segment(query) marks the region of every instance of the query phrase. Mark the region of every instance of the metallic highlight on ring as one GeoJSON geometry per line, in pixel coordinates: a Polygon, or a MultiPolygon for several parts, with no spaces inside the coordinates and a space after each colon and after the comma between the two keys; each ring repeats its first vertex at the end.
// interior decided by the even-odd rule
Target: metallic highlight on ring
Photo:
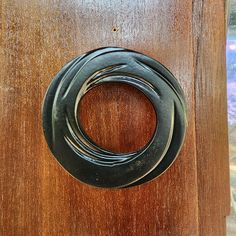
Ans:
{"type": "Polygon", "coordinates": [[[45,97],[43,107],[43,123],[44,133],[49,147],[56,158],[63,167],[73,176],[83,182],[98,187],[126,187],[143,183],[148,181],[162,174],[172,163],[176,157],[182,145],[184,139],[186,127],[186,105],[182,89],[172,74],[161,64],[155,60],[149,57],[137,52],[121,48],[101,48],[89,52],[74,59],[64,66],[51,83],[45,97]],[[147,96],[152,103],[158,117],[158,125],[152,138],[148,144],[141,150],[126,154],[118,154],[103,149],[95,144],[84,132],[81,127],[79,118],[77,118],[77,108],[81,99],[88,91],[97,86],[109,82],[113,82],[126,83],[137,88],[147,96]]]}

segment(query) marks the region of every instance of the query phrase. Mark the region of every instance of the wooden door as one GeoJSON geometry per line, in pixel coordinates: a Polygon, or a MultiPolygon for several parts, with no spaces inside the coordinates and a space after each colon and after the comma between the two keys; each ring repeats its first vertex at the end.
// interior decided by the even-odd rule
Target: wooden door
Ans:
{"type": "MultiPolygon", "coordinates": [[[[163,1],[147,0],[140,1],[132,0],[121,1],[103,0],[54,1],[26,0],[9,1],[3,0],[1,4],[1,38],[0,123],[0,235],[67,235],[92,236],[171,235],[182,236],[199,235],[208,236],[225,235],[225,217],[228,213],[229,205],[227,136],[226,115],[225,56],[225,1],[221,0],[180,1],[170,0],[163,1]],[[184,90],[188,108],[188,127],[184,145],[179,156],[170,169],[158,178],[148,183],[127,189],[97,189],[81,183],[72,177],[56,162],[48,148],[43,135],[41,123],[41,108],[44,95],[51,80],[64,64],[76,56],[93,49],[108,46],[117,46],[136,50],[158,60],[171,70],[184,90]]],[[[149,102],[145,97],[133,88],[125,85],[109,84],[94,90],[84,100],[80,110],[84,127],[90,136],[102,146],[108,149],[127,152],[142,147],[151,137],[157,119],[149,102]],[[104,120],[104,125],[97,125],[96,121],[104,120]]]]}

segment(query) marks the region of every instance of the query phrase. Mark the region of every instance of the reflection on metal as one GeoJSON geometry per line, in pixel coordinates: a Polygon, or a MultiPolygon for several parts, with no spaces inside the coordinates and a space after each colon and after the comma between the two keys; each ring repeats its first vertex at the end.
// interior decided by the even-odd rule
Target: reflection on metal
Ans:
{"type": "Polygon", "coordinates": [[[83,182],[98,187],[117,187],[117,188],[140,184],[150,180],[164,172],[172,163],[176,157],[182,145],[184,139],[186,126],[186,106],[182,89],[175,78],[165,67],[155,60],[137,52],[121,48],[101,48],[87,53],[74,59],[63,67],[53,80],[48,90],[44,101],[43,110],[43,126],[46,139],[49,146],[52,152],[61,165],[73,176],[83,182]],[[95,144],[83,131],[80,126],[80,121],[77,115],[77,108],[81,99],[88,91],[97,86],[108,82],[113,82],[126,83],[135,87],[145,94],[151,101],[155,110],[158,115],[158,125],[152,138],[148,144],[141,150],[126,154],[118,154],[103,149],[95,144]]]}

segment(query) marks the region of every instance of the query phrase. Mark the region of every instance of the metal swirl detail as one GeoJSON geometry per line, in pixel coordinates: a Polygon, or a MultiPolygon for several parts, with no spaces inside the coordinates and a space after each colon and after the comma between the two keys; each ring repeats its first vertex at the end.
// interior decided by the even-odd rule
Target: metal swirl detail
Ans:
{"type": "Polygon", "coordinates": [[[101,48],[89,52],[74,59],[65,65],[52,81],[48,89],[44,100],[43,109],[43,127],[45,136],[49,147],[56,158],[63,167],[73,176],[83,182],[98,187],[125,187],[140,184],[148,181],[161,174],[171,165],[178,153],[182,145],[184,139],[186,127],[186,105],[183,92],[177,81],[171,73],[161,64],[155,60],[147,56],[137,52],[121,48],[101,48]],[[126,154],[118,154],[103,149],[95,144],[82,130],[79,119],[77,116],[77,107],[82,97],[90,90],[96,86],[109,82],[116,82],[125,83],[135,87],[145,94],[152,104],[158,117],[158,125],[150,142],[141,150],[126,154]]]}

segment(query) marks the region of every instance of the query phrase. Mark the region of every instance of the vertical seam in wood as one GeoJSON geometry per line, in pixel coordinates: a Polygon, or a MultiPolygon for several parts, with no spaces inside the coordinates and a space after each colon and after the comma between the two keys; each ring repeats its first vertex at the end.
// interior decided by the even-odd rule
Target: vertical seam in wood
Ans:
{"type": "Polygon", "coordinates": [[[203,6],[204,2],[202,1],[198,1],[192,0],[192,44],[193,64],[193,74],[194,84],[193,82],[194,90],[194,95],[193,93],[194,99],[193,98],[194,104],[194,125],[195,145],[195,157],[196,173],[195,171],[196,177],[197,201],[197,220],[198,228],[197,226],[198,231],[198,235],[200,235],[200,210],[199,201],[200,203],[199,196],[199,192],[198,175],[198,171],[197,150],[197,134],[196,125],[197,119],[196,114],[196,110],[197,90],[196,92],[197,84],[197,69],[199,65],[199,49],[201,45],[200,44],[201,40],[200,39],[202,32],[202,25],[203,23],[201,19],[203,14],[203,6]]]}

